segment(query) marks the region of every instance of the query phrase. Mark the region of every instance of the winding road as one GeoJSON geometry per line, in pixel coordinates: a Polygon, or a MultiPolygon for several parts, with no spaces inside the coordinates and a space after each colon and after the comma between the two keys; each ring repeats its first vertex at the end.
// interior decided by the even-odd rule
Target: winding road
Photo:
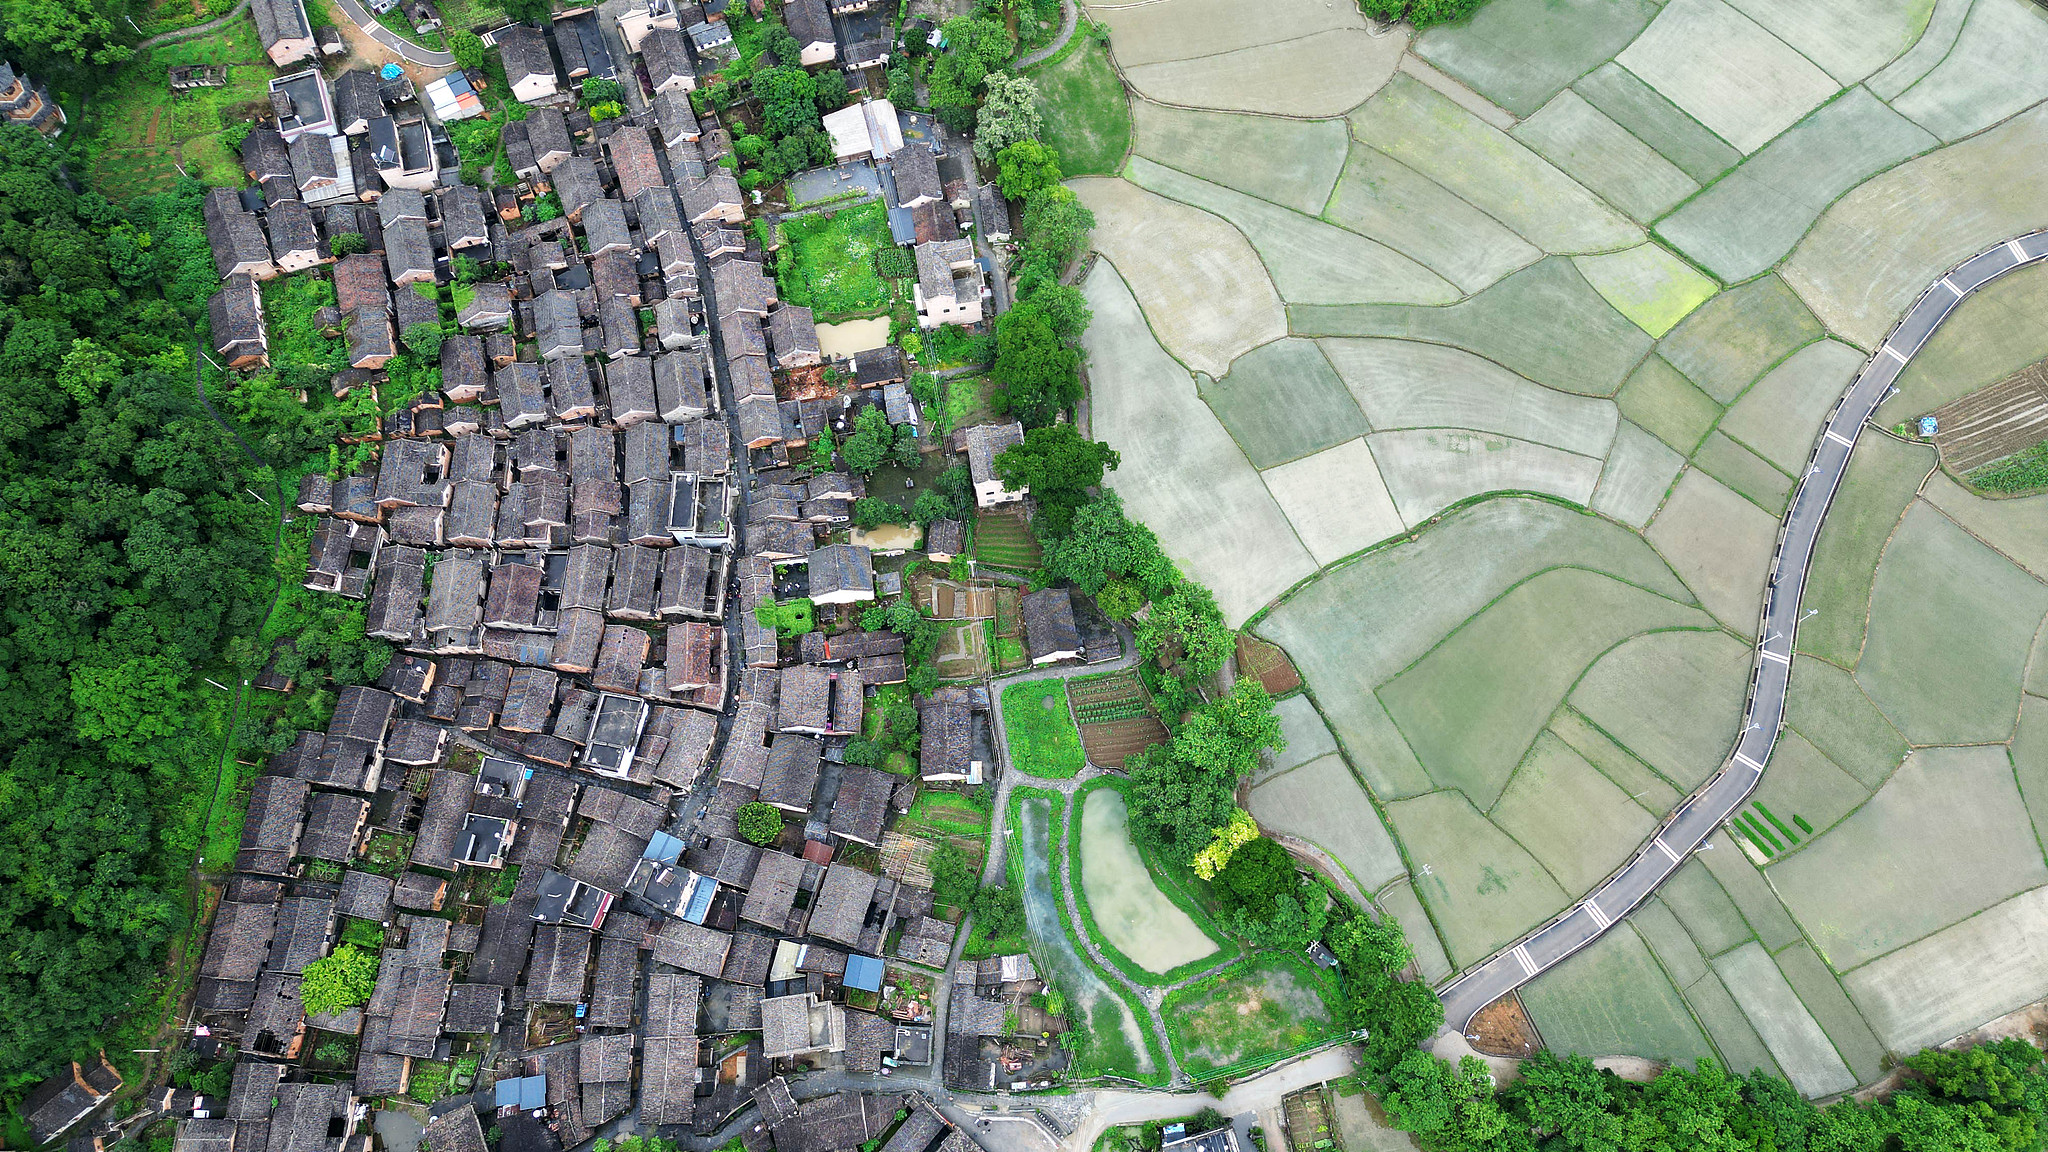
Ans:
{"type": "Polygon", "coordinates": [[[1464,1032],[1476,1012],[1588,945],[1653,893],[1754,792],[1770,759],[1784,714],[1802,593],[1816,542],[1862,427],[1889,393],[1907,364],[1960,301],[1995,278],[2048,257],[2048,229],[2007,240],[1961,263],[1926,289],[1878,348],[1828,415],[1797,492],[1782,523],[1767,585],[1743,728],[1725,765],[1666,818],[1650,840],[1585,898],[1440,989],[1448,1026],[1464,1032]]]}
{"type": "Polygon", "coordinates": [[[454,57],[448,52],[430,50],[401,36],[382,25],[356,0],[336,0],[344,13],[366,33],[383,45],[414,64],[437,68],[447,68],[455,65],[454,57]]]}

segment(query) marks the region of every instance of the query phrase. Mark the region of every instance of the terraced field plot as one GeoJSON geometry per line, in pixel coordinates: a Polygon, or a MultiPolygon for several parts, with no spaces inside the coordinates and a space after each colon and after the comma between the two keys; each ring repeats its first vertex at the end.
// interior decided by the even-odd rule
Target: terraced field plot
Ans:
{"type": "MultiPolygon", "coordinates": [[[[1095,432],[1125,453],[1111,482],[1184,568],[1216,588],[1227,615],[1286,651],[1314,703],[1282,711],[1293,749],[1258,777],[1250,803],[1269,829],[1315,843],[1401,919],[1426,972],[1441,978],[1568,906],[1727,758],[1737,735],[1779,521],[1840,393],[1913,298],[1959,259],[2048,222],[2035,191],[2048,129],[2048,15],[2025,1],[1492,0],[1467,23],[1373,39],[1340,77],[1289,71],[1361,33],[1346,6],[1170,0],[1098,9],[1133,90],[1134,158],[1115,179],[1083,182],[1108,261],[1088,281],[1095,432]],[[1349,823],[1315,807],[1315,794],[1341,798],[1349,823]]],[[[2048,971],[2023,945],[2048,871],[2026,802],[2048,802],[2048,725],[2022,705],[2028,688],[2048,696],[2048,532],[2039,501],[1985,501],[1935,470],[1935,453],[1882,432],[2048,358],[2048,269],[2028,269],[1963,302],[1864,432],[1816,549],[1784,732],[1763,787],[1616,943],[1569,960],[1526,994],[1546,1040],[1562,1048],[1777,1069],[1815,1094],[1873,1080],[1885,1049],[1943,1039],[2048,992],[2048,971]],[[2007,755],[2019,778],[1935,798],[1911,788],[1930,763],[1958,782],[2007,755]],[[1943,845],[1981,838],[1985,875],[1964,880],[1943,845]],[[1930,862],[1913,876],[1870,846],[1889,841],[1930,862]],[[1605,1013],[1588,990],[1611,984],[1629,1012],[1605,1013]]]]}

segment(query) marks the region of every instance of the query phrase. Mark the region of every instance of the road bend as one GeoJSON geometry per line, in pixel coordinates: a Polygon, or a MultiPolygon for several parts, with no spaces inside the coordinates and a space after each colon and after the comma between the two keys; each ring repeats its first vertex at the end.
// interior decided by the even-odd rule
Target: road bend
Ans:
{"type": "Polygon", "coordinates": [[[1742,728],[1724,765],[1661,823],[1654,835],[1586,897],[1440,989],[1448,1026],[1464,1032],[1478,1011],[1584,948],[1648,897],[1746,801],[1762,778],[1783,722],[1802,593],[1817,539],[1863,426],[1892,391],[1906,365],[1963,299],[2000,276],[2048,257],[2048,229],[2006,240],[1962,262],[1924,291],[1873,354],[1830,412],[1781,527],[1767,585],[1742,728]]]}

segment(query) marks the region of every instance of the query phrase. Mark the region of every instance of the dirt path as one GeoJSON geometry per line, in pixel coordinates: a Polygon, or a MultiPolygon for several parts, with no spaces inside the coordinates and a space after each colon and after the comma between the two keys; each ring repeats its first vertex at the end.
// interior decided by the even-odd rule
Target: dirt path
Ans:
{"type": "Polygon", "coordinates": [[[149,148],[153,147],[161,113],[161,107],[152,109],[150,122],[146,130],[143,148],[149,148]]]}
{"type": "Polygon", "coordinates": [[[252,0],[240,0],[236,7],[222,17],[197,25],[168,32],[144,40],[136,47],[143,48],[190,39],[215,31],[231,23],[247,12],[252,0]]]}

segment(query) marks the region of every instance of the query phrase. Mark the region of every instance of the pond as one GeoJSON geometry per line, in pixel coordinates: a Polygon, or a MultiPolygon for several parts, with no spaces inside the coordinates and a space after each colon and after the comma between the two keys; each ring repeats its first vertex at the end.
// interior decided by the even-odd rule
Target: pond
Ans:
{"type": "Polygon", "coordinates": [[[1076,951],[1061,922],[1050,879],[1048,845],[1050,802],[1042,798],[1026,797],[1018,806],[1018,839],[1022,852],[1023,896],[1032,951],[1044,974],[1068,999],[1070,1020],[1087,1034],[1091,1049],[1087,1072],[1118,1064],[1145,1074],[1155,1071],[1141,1026],[1124,1000],[1112,991],[1076,951]]]}
{"type": "Polygon", "coordinates": [[[816,326],[820,350],[826,357],[850,357],[862,352],[883,347],[889,343],[890,321],[887,316],[845,321],[834,324],[820,324],[816,326]]]}
{"type": "Polygon", "coordinates": [[[922,540],[922,530],[914,525],[891,525],[881,526],[872,530],[852,529],[849,534],[849,542],[854,545],[867,547],[877,551],[906,550],[917,547],[922,540]]]}
{"type": "Polygon", "coordinates": [[[1217,944],[1155,884],[1127,832],[1127,802],[1121,793],[1105,786],[1085,797],[1079,823],[1081,881],[1096,929],[1107,942],[1148,971],[1160,974],[1217,952],[1217,944]]]}

